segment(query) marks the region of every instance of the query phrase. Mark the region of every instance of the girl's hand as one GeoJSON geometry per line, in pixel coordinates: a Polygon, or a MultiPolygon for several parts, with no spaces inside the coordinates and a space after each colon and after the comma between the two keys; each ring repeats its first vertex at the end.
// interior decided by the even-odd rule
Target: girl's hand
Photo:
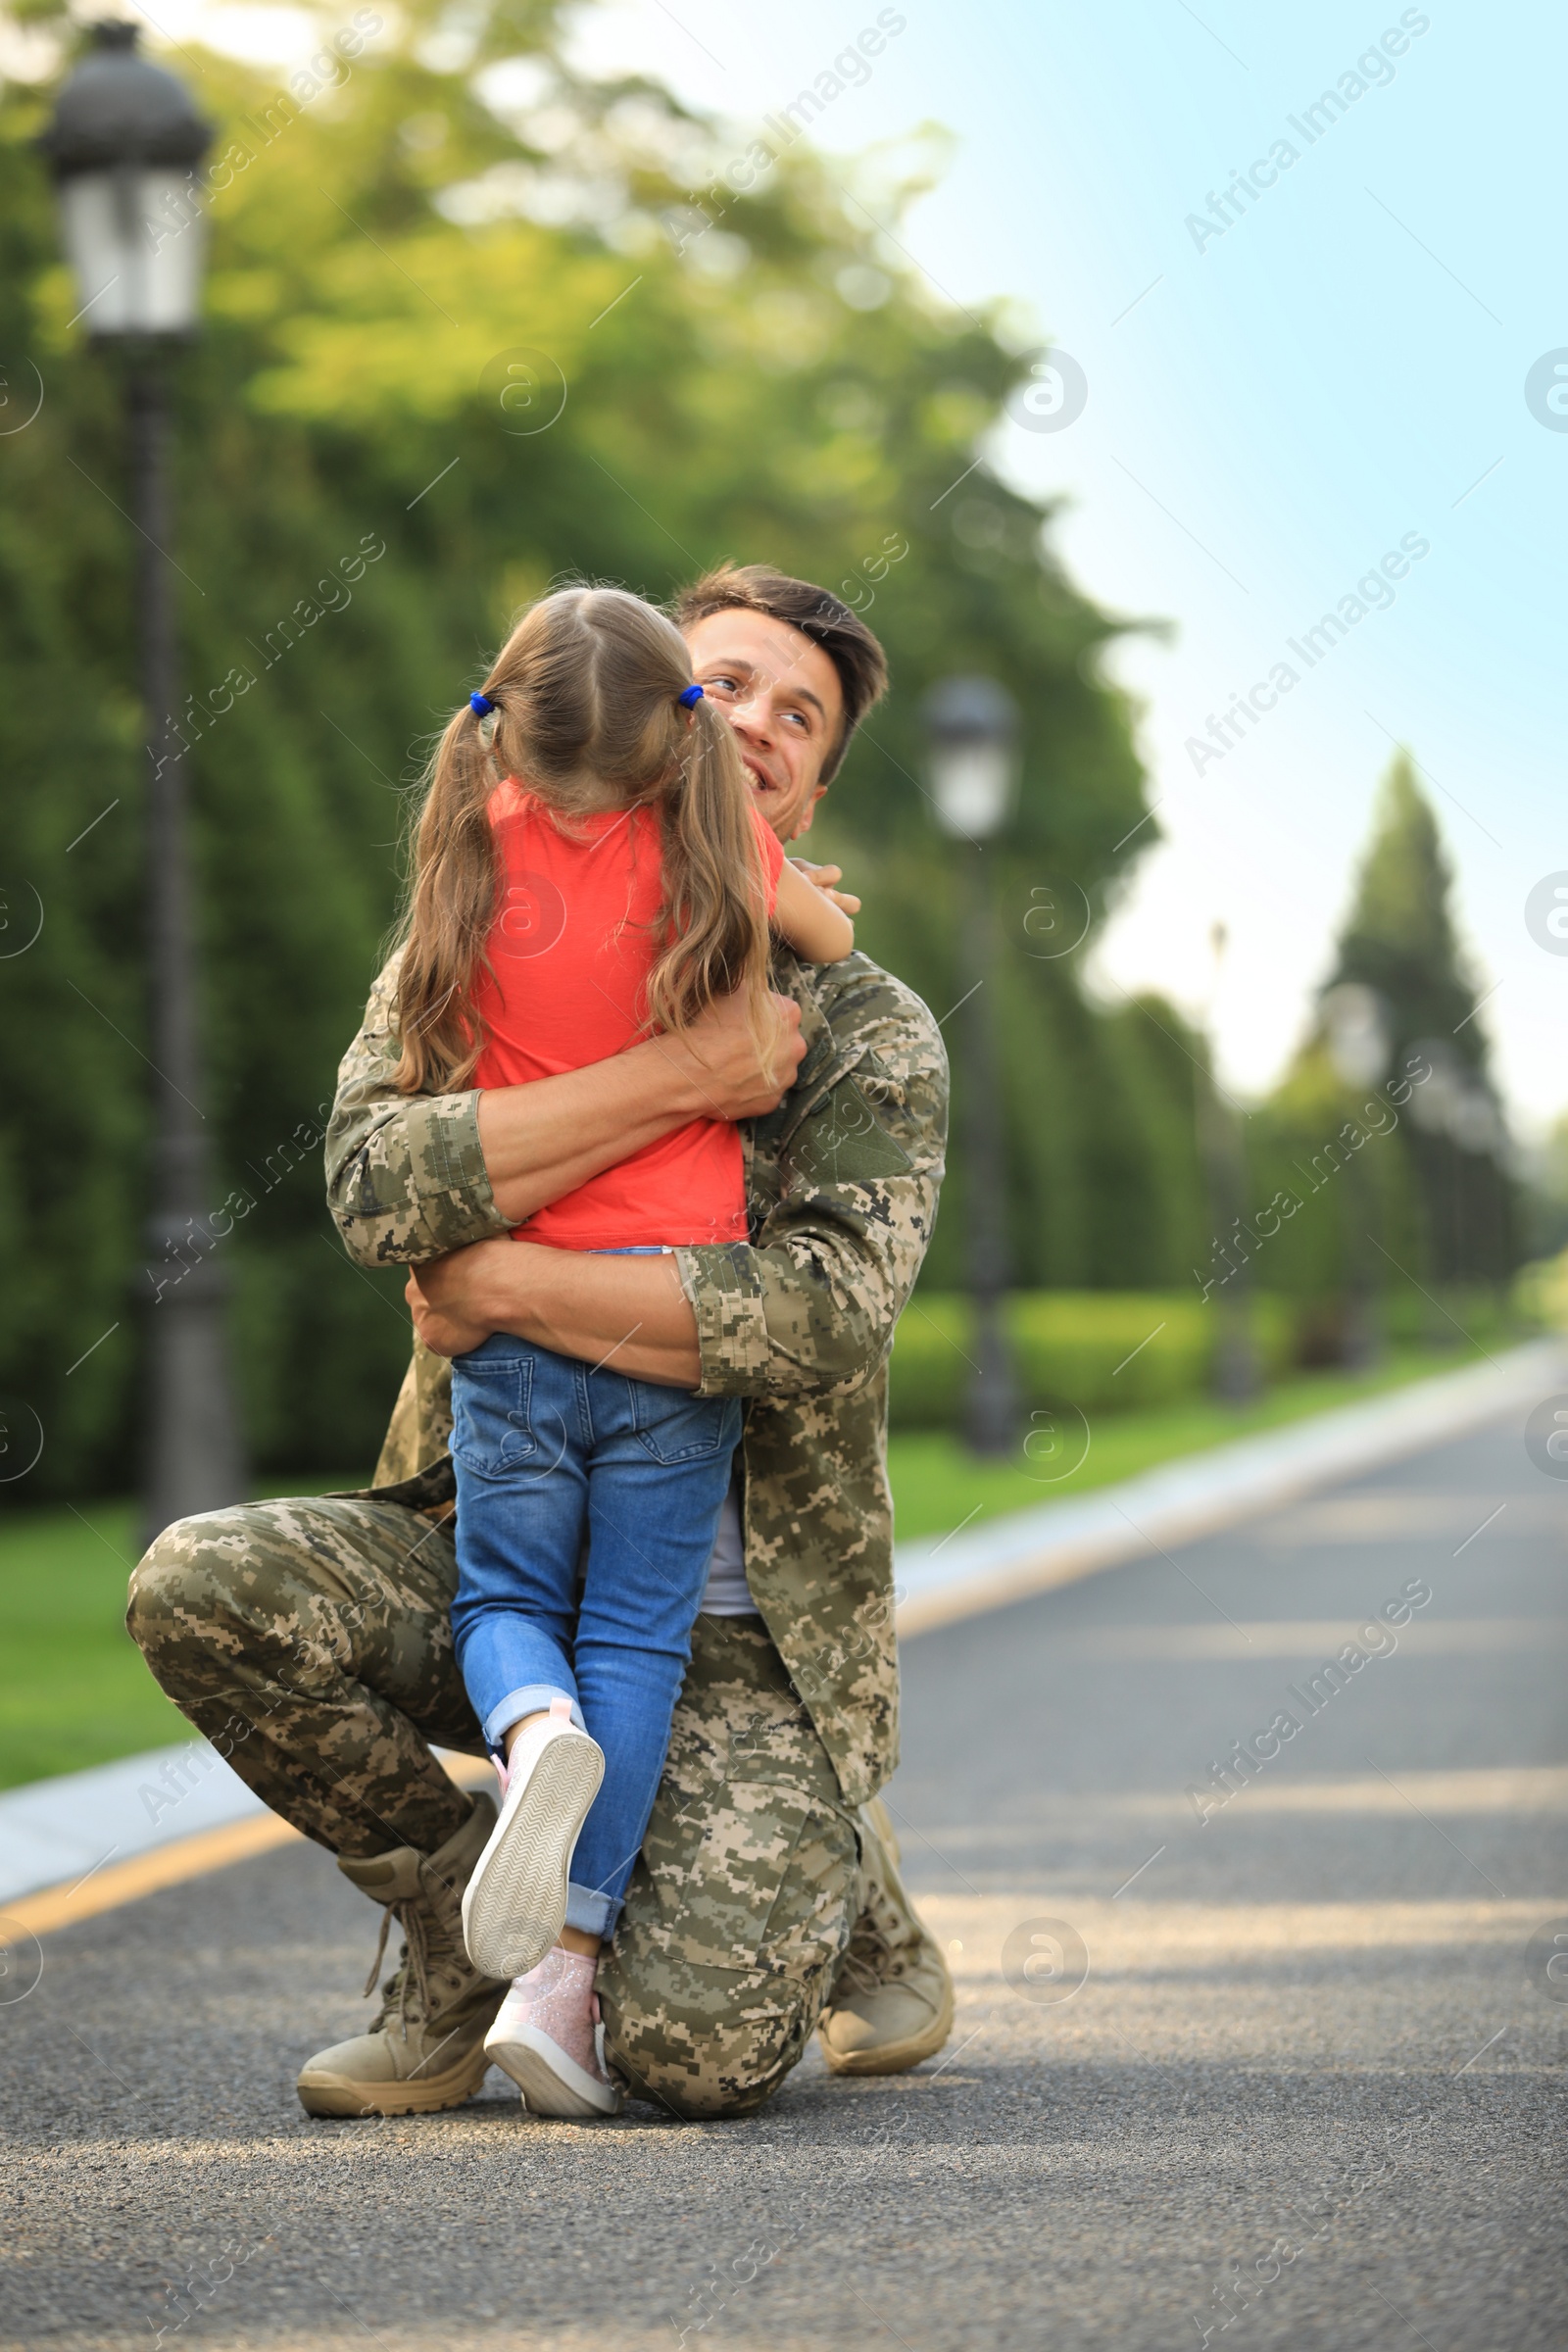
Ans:
{"type": "Polygon", "coordinates": [[[861,910],[861,900],[854,895],[842,892],[834,887],[842,878],[842,868],[836,864],[816,865],[799,858],[791,858],[789,862],[845,913],[854,916],[861,910]]]}

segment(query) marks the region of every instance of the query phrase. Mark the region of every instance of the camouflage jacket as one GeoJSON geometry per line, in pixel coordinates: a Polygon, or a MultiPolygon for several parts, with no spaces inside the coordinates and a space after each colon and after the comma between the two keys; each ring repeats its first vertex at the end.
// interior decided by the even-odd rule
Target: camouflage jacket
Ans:
{"type": "MultiPolygon", "coordinates": [[[[743,1450],[745,1559],[753,1597],[832,1759],[847,1803],[859,1803],[886,1782],[898,1759],[898,1672],[893,1625],[892,1510],[885,1460],[888,1349],[932,1234],[946,1140],[947,1063],[938,1026],[913,993],[859,955],[821,968],[779,955],[774,983],[799,1004],[807,1054],[780,1109],[743,1126],[751,1241],[681,1250],[676,1262],[699,1328],[703,1393],[747,1398],[743,1450]]],[[[393,968],[376,981],[362,1028],[341,1065],[326,1149],[329,1206],[351,1255],[365,1267],[418,1261],[508,1230],[495,1206],[479,1145],[476,1093],[410,1099],[394,1091],[393,968]]],[[[416,1345],[369,1492],[427,1507],[451,1502],[449,1366],[416,1345]]]]}

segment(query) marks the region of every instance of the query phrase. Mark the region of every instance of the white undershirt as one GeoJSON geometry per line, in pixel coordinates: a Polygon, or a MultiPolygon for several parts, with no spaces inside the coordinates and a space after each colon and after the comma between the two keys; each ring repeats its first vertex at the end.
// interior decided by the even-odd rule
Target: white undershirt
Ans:
{"type": "Polygon", "coordinates": [[[738,1473],[732,1480],[720,1509],[713,1548],[709,1563],[707,1584],[701,1605],[701,1612],[722,1616],[757,1615],[757,1605],[748,1587],[745,1568],[738,1473]]]}

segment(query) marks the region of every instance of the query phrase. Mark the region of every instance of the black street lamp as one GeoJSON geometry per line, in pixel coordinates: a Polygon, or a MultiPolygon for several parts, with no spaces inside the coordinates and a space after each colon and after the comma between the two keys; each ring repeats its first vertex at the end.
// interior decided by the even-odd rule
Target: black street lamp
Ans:
{"type": "Polygon", "coordinates": [[[933,794],[942,823],[956,839],[968,842],[975,855],[960,858],[958,970],[963,987],[963,1081],[957,1091],[962,1119],[969,1285],[975,1312],[976,1365],[965,1421],[969,1444],[978,1454],[999,1457],[1008,1455],[1017,1440],[1019,1412],[1016,1383],[1002,1315],[1011,1270],[1006,1232],[1005,1163],[994,990],[987,991],[997,967],[997,916],[981,848],[1005,822],[1013,793],[1017,710],[1005,688],[991,678],[973,676],[943,679],[924,700],[933,794]]]}
{"type": "MultiPolygon", "coordinates": [[[[1234,1248],[1238,1263],[1222,1281],[1217,1304],[1218,1334],[1211,1377],[1212,1391],[1220,1400],[1239,1405],[1253,1400],[1261,1392],[1261,1380],[1252,1329],[1252,1277],[1249,1252],[1239,1242],[1244,1220],[1246,1166],[1240,1127],[1222,1103],[1222,1091],[1214,1074],[1216,1054],[1211,1006],[1207,1040],[1207,1067],[1196,1069],[1196,1102],[1199,1146],[1215,1228],[1217,1254],[1234,1248]]],[[[1227,926],[1217,921],[1209,932],[1217,989],[1227,942],[1227,926]]]]}
{"type": "Polygon", "coordinates": [[[173,725],[178,692],[172,543],[170,354],[195,333],[206,241],[200,167],[212,134],[176,78],[137,54],[135,25],[115,22],[93,27],[92,46],[61,90],[54,120],[40,141],[58,181],[64,238],[91,338],[122,359],[130,448],[141,678],[148,750],[148,929],[154,1124],[152,1202],[147,1231],[150,1283],[146,1495],[149,1535],[181,1516],[234,1501],[242,1492],[241,1458],[228,1377],[223,1325],[224,1283],[211,1257],[209,1155],[203,1125],[195,1013],[183,745],[173,725]]]}
{"type": "MultiPolygon", "coordinates": [[[[1348,1368],[1362,1371],[1378,1364],[1382,1344],[1382,1254],[1373,1229],[1381,1223],[1378,1185],[1360,1148],[1351,1152],[1346,1174],[1347,1239],[1345,1256],[1347,1301],[1341,1340],[1341,1361],[1348,1368]]],[[[1381,1085],[1388,1072],[1393,1045],[1388,1005],[1377,991],[1356,982],[1342,982],[1328,990],[1321,1002],[1320,1014],[1330,1063],[1342,1084],[1361,1095],[1381,1085]]]]}

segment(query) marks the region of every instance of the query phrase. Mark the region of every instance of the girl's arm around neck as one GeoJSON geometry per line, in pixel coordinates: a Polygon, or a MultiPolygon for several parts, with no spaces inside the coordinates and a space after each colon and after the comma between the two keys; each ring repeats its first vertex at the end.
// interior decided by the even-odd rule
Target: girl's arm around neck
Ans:
{"type": "Polygon", "coordinates": [[[854,924],[826,892],[808,879],[788,858],[781,867],[772,923],[779,935],[807,961],[822,963],[838,962],[852,954],[855,942],[854,924]]]}

